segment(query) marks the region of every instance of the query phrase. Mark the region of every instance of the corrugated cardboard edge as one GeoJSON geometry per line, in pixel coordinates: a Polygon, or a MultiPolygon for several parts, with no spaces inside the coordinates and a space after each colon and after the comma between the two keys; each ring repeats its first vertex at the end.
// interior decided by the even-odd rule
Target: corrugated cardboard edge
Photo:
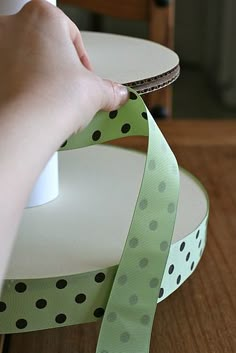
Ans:
{"type": "Polygon", "coordinates": [[[130,87],[137,91],[137,93],[142,94],[144,94],[152,92],[158,90],[167,86],[174,82],[179,76],[180,72],[180,67],[178,64],[175,68],[160,75],[153,77],[148,78],[143,80],[125,83],[123,84],[130,87]]]}

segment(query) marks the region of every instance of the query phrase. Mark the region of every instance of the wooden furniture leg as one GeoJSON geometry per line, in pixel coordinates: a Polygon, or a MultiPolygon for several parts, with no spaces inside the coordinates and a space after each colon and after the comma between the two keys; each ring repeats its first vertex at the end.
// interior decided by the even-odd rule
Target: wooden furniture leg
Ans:
{"type": "MultiPolygon", "coordinates": [[[[149,0],[150,4],[149,9],[149,17],[150,15],[149,24],[149,39],[170,48],[173,48],[174,40],[174,21],[175,5],[173,0],[149,0]]],[[[172,86],[168,86],[168,87],[152,93],[148,95],[148,96],[145,100],[150,109],[152,113],[154,118],[171,117],[172,115],[172,86]]]]}

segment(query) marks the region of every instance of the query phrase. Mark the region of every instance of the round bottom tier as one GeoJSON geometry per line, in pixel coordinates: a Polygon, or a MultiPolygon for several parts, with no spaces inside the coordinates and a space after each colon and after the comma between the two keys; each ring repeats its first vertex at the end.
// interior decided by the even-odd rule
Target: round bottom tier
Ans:
{"type": "MultiPolygon", "coordinates": [[[[0,303],[0,333],[10,333],[22,331],[29,331],[88,322],[103,316],[113,281],[128,232],[143,173],[145,161],[145,154],[109,146],[94,146],[89,148],[68,151],[59,153],[60,192],[58,198],[52,202],[36,208],[26,209],[8,270],[7,277],[0,303]]],[[[195,268],[201,257],[205,244],[208,209],[208,202],[206,193],[198,181],[186,171],[181,170],[181,179],[180,196],[173,239],[158,301],[162,300],[179,287],[190,275],[195,268]]]]}

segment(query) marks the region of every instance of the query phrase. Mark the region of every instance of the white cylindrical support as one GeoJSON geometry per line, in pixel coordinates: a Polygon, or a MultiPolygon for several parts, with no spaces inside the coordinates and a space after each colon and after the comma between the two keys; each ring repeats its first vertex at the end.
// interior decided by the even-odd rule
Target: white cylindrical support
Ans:
{"type": "Polygon", "coordinates": [[[42,205],[55,199],[58,195],[59,191],[58,168],[58,153],[55,153],[49,161],[40,175],[32,191],[27,204],[27,207],[33,207],[42,205]]]}
{"type": "Polygon", "coordinates": [[[3,15],[9,15],[17,13],[23,6],[24,4],[28,2],[28,0],[4,0],[0,2],[0,14],[3,15]]]}
{"type": "MultiPolygon", "coordinates": [[[[33,189],[28,202],[27,207],[39,206],[46,203],[51,201],[57,197],[59,192],[58,173],[58,157],[56,152],[46,166],[39,177],[33,189]]],[[[10,15],[18,12],[29,0],[0,0],[0,15],[10,15]]],[[[56,5],[56,0],[47,0],[52,4],[56,5]]],[[[34,157],[37,158],[37,156],[34,157]]]]}
{"type": "MultiPolygon", "coordinates": [[[[0,15],[8,15],[16,13],[22,8],[24,4],[25,4],[30,1],[28,0],[1,0],[0,3],[0,15]]],[[[51,3],[55,5],[56,5],[56,0],[47,0],[51,3]]]]}

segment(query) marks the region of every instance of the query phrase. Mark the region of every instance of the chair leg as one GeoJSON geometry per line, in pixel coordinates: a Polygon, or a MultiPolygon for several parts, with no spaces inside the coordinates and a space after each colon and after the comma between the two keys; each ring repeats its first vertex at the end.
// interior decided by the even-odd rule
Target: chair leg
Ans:
{"type": "MultiPolygon", "coordinates": [[[[173,48],[174,38],[174,0],[149,0],[149,39],[170,48],[173,48]]],[[[172,116],[172,87],[170,86],[155,92],[151,93],[147,99],[148,105],[154,115],[158,115],[164,117],[165,114],[168,118],[172,116]]]]}
{"type": "Polygon", "coordinates": [[[94,12],[91,12],[90,18],[91,24],[91,30],[97,32],[102,32],[102,27],[103,19],[102,15],[99,14],[94,12]]]}
{"type": "Polygon", "coordinates": [[[149,94],[148,99],[148,103],[152,115],[155,120],[166,119],[170,119],[172,116],[172,88],[173,87],[169,86],[157,91],[149,94]]]}

